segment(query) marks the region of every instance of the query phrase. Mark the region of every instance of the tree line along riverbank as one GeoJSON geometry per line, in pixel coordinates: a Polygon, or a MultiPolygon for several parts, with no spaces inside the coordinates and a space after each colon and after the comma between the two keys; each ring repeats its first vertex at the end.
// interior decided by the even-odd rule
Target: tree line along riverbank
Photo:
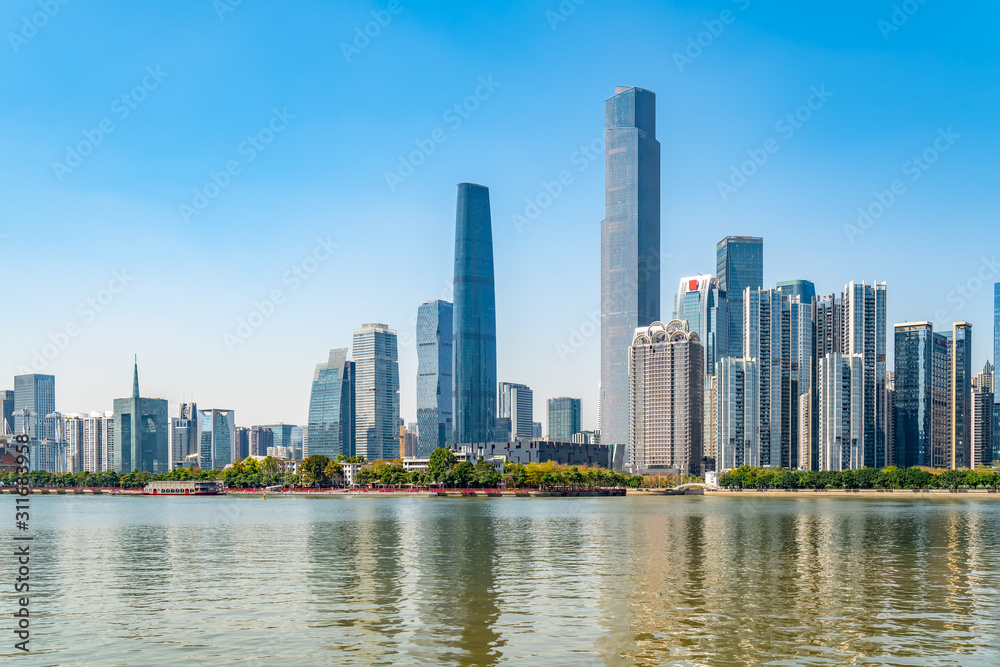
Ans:
{"type": "MultiPolygon", "coordinates": [[[[271,487],[286,489],[315,489],[344,487],[344,463],[361,464],[353,483],[362,488],[428,488],[535,489],[666,488],[677,482],[701,481],[697,478],[663,476],[643,477],[596,467],[563,465],[552,462],[522,464],[506,462],[501,472],[485,459],[474,463],[460,460],[447,448],[439,448],[432,453],[427,469],[407,469],[400,460],[367,461],[362,457],[346,457],[342,455],[332,459],[321,455],[308,456],[294,473],[288,470],[286,463],[268,456],[261,461],[254,458],[241,459],[223,470],[200,470],[196,468],[177,468],[167,473],[156,474],[138,471],[122,474],[114,471],[69,473],[33,471],[27,475],[30,486],[37,488],[88,489],[93,488],[124,489],[140,489],[152,481],[221,481],[225,487],[233,489],[261,489],[271,487]]],[[[4,487],[14,486],[20,477],[14,473],[4,473],[0,478],[4,487]]]]}
{"type": "Polygon", "coordinates": [[[763,468],[743,466],[729,471],[720,476],[719,486],[724,488],[781,490],[786,489],[855,490],[953,490],[970,489],[995,490],[1000,488],[1000,473],[992,468],[962,469],[935,469],[920,467],[901,468],[893,466],[880,469],[866,468],[838,471],[801,471],[778,468],[763,468]]]}

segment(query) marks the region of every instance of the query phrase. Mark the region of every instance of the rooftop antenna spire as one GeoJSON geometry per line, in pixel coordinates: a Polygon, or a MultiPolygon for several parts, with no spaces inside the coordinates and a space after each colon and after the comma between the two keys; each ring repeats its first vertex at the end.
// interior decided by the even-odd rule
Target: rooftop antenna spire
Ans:
{"type": "Polygon", "coordinates": [[[138,370],[137,369],[137,355],[135,355],[134,360],[134,371],[133,386],[133,390],[132,394],[133,398],[139,398],[138,370]]]}

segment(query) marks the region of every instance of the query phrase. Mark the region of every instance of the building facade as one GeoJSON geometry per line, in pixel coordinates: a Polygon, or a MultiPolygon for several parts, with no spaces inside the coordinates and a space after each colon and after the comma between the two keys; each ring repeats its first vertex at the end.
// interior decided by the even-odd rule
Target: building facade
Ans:
{"type": "Polygon", "coordinates": [[[416,334],[418,366],[417,373],[417,388],[418,456],[429,456],[437,447],[447,447],[453,435],[453,375],[452,371],[453,357],[453,304],[441,299],[422,304],[418,310],[416,334]]]}
{"type": "Polygon", "coordinates": [[[776,284],[777,290],[781,293],[783,297],[798,297],[801,303],[806,304],[811,304],[816,298],[815,284],[808,280],[796,279],[798,280],[780,281],[776,284]]]}
{"type": "MultiPolygon", "coordinates": [[[[499,386],[499,417],[510,420],[510,439],[531,439],[533,435],[533,393],[527,385],[507,382],[501,382],[499,386]]],[[[496,438],[498,442],[502,438],[496,438]]]]}
{"type": "Polygon", "coordinates": [[[54,375],[27,374],[14,377],[14,434],[28,434],[32,441],[56,440],[56,418],[47,416],[55,413],[55,379],[54,375]],[[26,421],[23,410],[29,411],[26,421]]]}
{"type": "Polygon", "coordinates": [[[931,321],[895,324],[894,331],[895,369],[893,377],[895,398],[895,463],[898,467],[931,466],[933,462],[933,373],[935,337],[931,321]]]}
{"type": "MultiPolygon", "coordinates": [[[[307,432],[303,448],[303,458],[314,455],[323,455],[333,459],[341,455],[352,457],[356,455],[356,362],[347,359],[348,352],[346,348],[330,349],[328,361],[316,365],[311,387],[307,432]]],[[[259,440],[257,450],[261,452],[259,440]]]]}
{"type": "Polygon", "coordinates": [[[233,410],[217,409],[198,410],[199,438],[199,467],[203,470],[221,470],[238,458],[236,435],[235,414],[233,410]]]}
{"type": "Polygon", "coordinates": [[[633,343],[629,350],[630,406],[630,440],[626,455],[626,468],[637,474],[653,474],[665,470],[678,470],[683,474],[697,475],[702,473],[704,351],[697,333],[691,332],[686,321],[673,320],[665,325],[659,322],[635,330],[633,343]]]}
{"type": "Polygon", "coordinates": [[[983,370],[974,378],[971,399],[971,428],[972,450],[971,467],[986,466],[991,466],[996,458],[993,446],[993,408],[995,396],[995,376],[993,364],[987,361],[983,370]]]}
{"type": "Polygon", "coordinates": [[[578,398],[566,397],[548,398],[547,405],[548,430],[547,439],[556,442],[570,442],[573,435],[581,431],[582,411],[582,400],[578,398]]]}
{"type": "Polygon", "coordinates": [[[718,279],[710,276],[695,276],[681,279],[675,298],[674,314],[673,319],[687,322],[691,332],[697,334],[705,351],[705,374],[710,376],[715,374],[715,365],[719,358],[728,354],[728,332],[729,322],[728,301],[726,292],[720,289],[718,279]],[[723,347],[719,348],[720,341],[723,347]]]}
{"type": "Polygon", "coordinates": [[[760,466],[760,440],[758,391],[758,360],[735,357],[723,357],[717,364],[714,379],[716,423],[717,434],[716,443],[717,450],[715,466],[719,473],[743,466],[760,466]]]}
{"type": "Polygon", "coordinates": [[[183,403],[179,405],[178,416],[171,419],[171,428],[170,465],[171,469],[184,464],[188,456],[200,452],[200,438],[197,420],[198,416],[197,405],[193,403],[183,403]]]}
{"type": "Polygon", "coordinates": [[[747,288],[743,297],[744,321],[743,326],[744,338],[743,349],[745,359],[758,359],[757,378],[757,406],[760,411],[758,422],[760,430],[760,465],[793,469],[799,468],[812,469],[814,458],[813,427],[810,409],[805,409],[800,403],[813,403],[814,328],[812,303],[803,303],[799,296],[785,296],[779,289],[763,290],[747,288]],[[804,416],[807,422],[799,423],[804,416]]]}
{"type": "Polygon", "coordinates": [[[453,333],[453,438],[455,443],[489,442],[494,440],[497,414],[497,351],[494,265],[489,190],[485,186],[461,182],[458,187],[455,246],[453,333]]]}
{"type": "Polygon", "coordinates": [[[610,468],[612,464],[611,448],[605,445],[593,444],[583,444],[538,440],[516,440],[509,442],[477,443],[451,446],[452,452],[464,454],[469,461],[476,461],[481,458],[490,461],[497,457],[503,457],[509,462],[525,465],[529,463],[542,463],[550,461],[563,465],[571,465],[610,468]]]}
{"type": "Polygon", "coordinates": [[[627,445],[629,418],[629,350],[635,329],[660,320],[661,239],[660,234],[660,145],[656,138],[655,93],[640,88],[619,86],[605,105],[605,217],[601,225],[601,439],[608,445],[627,445]]]}
{"type": "Polygon", "coordinates": [[[274,447],[274,435],[272,430],[265,426],[256,425],[250,427],[250,456],[257,456],[266,457],[268,449],[274,447]]]}
{"type": "Polygon", "coordinates": [[[865,372],[863,355],[833,352],[818,360],[817,379],[818,468],[825,471],[839,471],[865,467],[864,456],[864,392],[865,372]]]}
{"type": "MultiPolygon", "coordinates": [[[[994,368],[1000,364],[1000,281],[994,285],[994,301],[993,360],[994,368]]],[[[993,421],[993,446],[994,458],[1000,458],[1000,392],[994,391],[994,398],[993,421]]]]}
{"type": "Polygon", "coordinates": [[[743,299],[747,289],[758,290],[763,287],[763,239],[759,237],[741,236],[727,236],[717,244],[717,263],[716,272],[719,288],[727,294],[729,318],[728,337],[728,356],[744,357],[743,348],[744,339],[743,328],[743,299]]]}
{"type": "Polygon", "coordinates": [[[85,455],[84,438],[84,414],[73,413],[64,416],[63,427],[63,441],[65,445],[64,451],[66,459],[65,471],[69,473],[76,473],[85,471],[84,462],[85,455]]]}
{"type": "Polygon", "coordinates": [[[2,404],[2,410],[0,410],[0,417],[3,421],[0,424],[0,435],[10,435],[14,434],[15,423],[14,418],[15,391],[11,390],[4,390],[0,392],[0,404],[2,404]]]}
{"type": "Polygon", "coordinates": [[[938,332],[932,333],[933,341],[931,357],[931,394],[932,400],[931,423],[931,457],[929,465],[938,468],[950,467],[951,458],[952,435],[951,426],[951,395],[952,331],[942,333],[938,332]]]}
{"type": "Polygon", "coordinates": [[[355,454],[366,456],[369,461],[398,458],[399,386],[397,332],[382,323],[369,323],[354,331],[353,342],[355,373],[355,454]]]}
{"type": "Polygon", "coordinates": [[[83,469],[88,472],[95,473],[113,469],[113,465],[107,458],[109,450],[113,450],[113,411],[106,412],[94,411],[83,419],[83,440],[84,454],[83,469]]]}
{"type": "Polygon", "coordinates": [[[887,368],[886,363],[886,283],[850,283],[846,285],[842,294],[818,297],[815,302],[815,340],[817,365],[829,354],[838,353],[851,357],[860,354],[863,367],[861,389],[862,416],[861,420],[862,466],[876,468],[886,467],[886,436],[888,419],[885,384],[887,368]]]}
{"type": "Polygon", "coordinates": [[[240,427],[235,427],[234,445],[233,449],[234,455],[234,460],[241,460],[249,456],[249,427],[240,427]]]}
{"type": "Polygon", "coordinates": [[[953,326],[951,339],[950,390],[951,429],[950,458],[949,464],[952,469],[972,467],[973,454],[972,437],[972,386],[973,382],[972,347],[972,325],[967,322],[956,322],[953,326]]]}
{"type": "Polygon", "coordinates": [[[165,399],[151,398],[140,398],[137,365],[134,369],[132,397],[115,399],[113,403],[114,437],[113,469],[123,475],[135,470],[155,473],[168,473],[170,461],[168,403],[165,399]]]}

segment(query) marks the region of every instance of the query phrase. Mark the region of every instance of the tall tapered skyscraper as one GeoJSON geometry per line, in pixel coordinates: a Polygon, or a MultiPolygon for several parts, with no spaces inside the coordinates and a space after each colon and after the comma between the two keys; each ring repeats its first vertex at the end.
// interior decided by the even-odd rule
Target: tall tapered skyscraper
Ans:
{"type": "Polygon", "coordinates": [[[494,266],[489,191],[485,186],[461,182],[458,187],[456,226],[453,323],[454,385],[453,398],[454,444],[492,442],[495,438],[497,407],[497,368],[494,266]]]}
{"type": "MultiPolygon", "coordinates": [[[[993,363],[995,369],[1000,362],[1000,283],[995,283],[994,290],[994,352],[993,363]]],[[[1000,392],[994,390],[994,400],[992,434],[993,443],[992,446],[992,453],[994,460],[1000,459],[1000,392]]]]}
{"type": "Polygon", "coordinates": [[[615,96],[606,101],[605,156],[606,178],[606,212],[601,228],[601,443],[611,445],[627,445],[629,441],[629,354],[635,329],[660,320],[660,146],[655,136],[655,93],[639,88],[617,86],[615,96]]]}

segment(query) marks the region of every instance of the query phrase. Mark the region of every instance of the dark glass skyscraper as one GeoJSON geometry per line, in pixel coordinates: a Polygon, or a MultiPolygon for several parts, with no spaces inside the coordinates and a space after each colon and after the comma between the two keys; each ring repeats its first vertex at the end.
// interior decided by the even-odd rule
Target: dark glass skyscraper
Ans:
{"type": "Polygon", "coordinates": [[[636,87],[617,87],[615,96],[605,102],[605,128],[606,209],[601,228],[601,443],[611,445],[627,445],[629,437],[629,352],[636,328],[645,327],[660,319],[660,146],[655,134],[655,93],[636,87]]]}
{"type": "Polygon", "coordinates": [[[317,364],[312,382],[308,423],[303,456],[322,455],[333,458],[341,454],[350,457],[355,456],[355,363],[347,359],[348,350],[344,348],[331,349],[327,363],[317,364]]]}
{"type": "Polygon", "coordinates": [[[453,352],[452,338],[453,332],[453,304],[441,299],[422,304],[418,310],[416,333],[418,364],[417,377],[417,402],[418,438],[417,455],[421,457],[428,456],[438,447],[447,447],[451,441],[453,424],[452,374],[453,352]]]}
{"type": "MultiPolygon", "coordinates": [[[[994,353],[993,364],[995,369],[1000,363],[1000,283],[995,283],[994,310],[994,353]]],[[[995,389],[994,394],[993,425],[992,429],[993,447],[993,454],[994,460],[1000,459],[1000,392],[995,389]]]]}
{"type": "Polygon", "coordinates": [[[547,400],[548,422],[548,440],[555,442],[570,442],[573,435],[581,431],[581,424],[582,400],[578,398],[564,397],[552,398],[547,400]]]}
{"type": "MultiPolygon", "coordinates": [[[[1000,283],[995,283],[994,311],[994,355],[993,362],[995,368],[1000,361],[1000,283]]],[[[999,402],[996,397],[995,395],[995,402],[999,402]]]]}
{"type": "Polygon", "coordinates": [[[730,321],[728,331],[729,339],[728,356],[743,357],[743,296],[746,288],[761,289],[763,285],[763,239],[759,237],[739,236],[728,236],[717,244],[717,275],[720,290],[725,291],[727,295],[730,321]]]}
{"type": "Polygon", "coordinates": [[[0,433],[5,434],[14,434],[14,391],[10,390],[4,390],[0,392],[0,403],[2,403],[2,417],[3,421],[0,425],[0,433]]]}
{"type": "Polygon", "coordinates": [[[900,467],[923,466],[932,466],[933,402],[933,358],[934,334],[931,322],[895,324],[895,371],[894,376],[895,398],[895,464],[900,467]]]}
{"type": "Polygon", "coordinates": [[[138,380],[137,364],[134,369],[132,396],[128,398],[114,399],[113,403],[114,435],[114,446],[113,461],[114,469],[121,474],[126,474],[135,470],[156,473],[164,473],[169,471],[170,460],[168,404],[167,400],[155,398],[140,398],[138,380]]]}
{"type": "Polygon", "coordinates": [[[497,365],[494,266],[489,191],[485,186],[462,182],[458,187],[455,250],[453,349],[454,392],[454,444],[494,442],[497,414],[497,365]]]}
{"type": "Polygon", "coordinates": [[[951,373],[950,384],[951,397],[949,402],[951,410],[950,426],[951,430],[951,450],[950,465],[951,469],[972,467],[972,435],[971,410],[973,373],[972,358],[972,325],[967,322],[958,322],[953,325],[952,336],[952,351],[950,369],[951,373]]]}

